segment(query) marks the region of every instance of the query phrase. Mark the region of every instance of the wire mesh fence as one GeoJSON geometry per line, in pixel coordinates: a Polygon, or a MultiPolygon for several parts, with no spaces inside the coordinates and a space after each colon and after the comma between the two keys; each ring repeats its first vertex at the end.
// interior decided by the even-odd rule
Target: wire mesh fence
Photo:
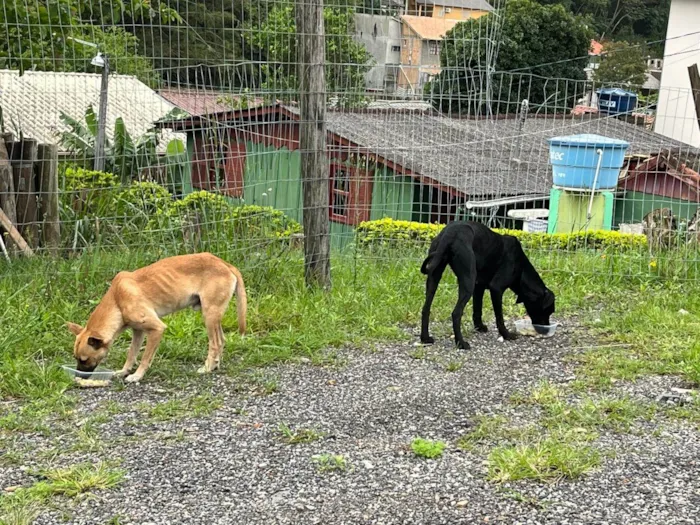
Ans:
{"type": "MultiPolygon", "coordinates": [[[[303,218],[312,210],[324,210],[333,256],[351,255],[356,261],[418,259],[441,226],[453,220],[474,220],[517,234],[544,270],[567,269],[599,275],[654,274],[695,280],[700,200],[700,133],[692,89],[659,81],[660,64],[649,62],[639,86],[601,81],[585,25],[565,28],[575,17],[547,10],[549,28],[533,17],[520,25],[512,23],[524,1],[326,0],[323,12],[323,68],[325,116],[312,124],[325,131],[324,174],[328,189],[311,207],[304,202],[303,138],[309,113],[304,111],[299,1],[132,2],[57,0],[9,0],[0,11],[0,110],[6,159],[0,144],[0,200],[3,256],[12,265],[20,254],[78,257],[86,253],[130,253],[152,257],[206,250],[255,263],[283,256],[299,262],[308,237],[303,218]],[[545,49],[518,44],[516,38],[545,32],[552,36],[545,45],[564,48],[556,59],[545,49]]],[[[663,73],[670,78],[697,57],[697,32],[670,36],[663,73]]]]}

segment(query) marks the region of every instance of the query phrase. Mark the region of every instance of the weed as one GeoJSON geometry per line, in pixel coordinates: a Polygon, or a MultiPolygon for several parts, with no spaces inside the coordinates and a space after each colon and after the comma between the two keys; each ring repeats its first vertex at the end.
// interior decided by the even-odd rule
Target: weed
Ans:
{"type": "Polygon", "coordinates": [[[449,361],[445,367],[446,371],[451,372],[456,372],[462,369],[463,367],[463,363],[459,361],[449,361]]]}
{"type": "Polygon", "coordinates": [[[502,447],[495,448],[488,456],[488,479],[498,483],[526,479],[531,479],[541,481],[557,481],[561,479],[576,479],[597,467],[600,463],[600,453],[590,446],[573,443],[569,443],[549,438],[533,444],[502,447]]]}
{"type": "Polygon", "coordinates": [[[427,356],[427,352],[424,348],[419,346],[412,350],[408,353],[409,357],[416,360],[422,360],[426,358],[427,356]]]}
{"type": "Polygon", "coordinates": [[[347,461],[343,455],[334,455],[325,453],[327,454],[313,455],[312,460],[317,466],[319,472],[340,471],[345,471],[348,467],[347,461]]]}
{"type": "Polygon", "coordinates": [[[223,402],[221,396],[213,396],[209,394],[205,394],[185,398],[173,399],[151,406],[147,404],[141,404],[142,411],[146,413],[149,418],[156,421],[167,421],[183,419],[189,417],[198,417],[207,416],[222,406],[223,402]]]}
{"type": "Polygon", "coordinates": [[[530,391],[529,395],[525,396],[516,394],[510,398],[516,404],[524,404],[547,405],[555,402],[561,398],[562,394],[558,387],[552,384],[547,380],[542,380],[530,391]]]}
{"type": "Polygon", "coordinates": [[[124,472],[107,463],[91,464],[84,463],[61,469],[45,469],[34,473],[41,480],[28,487],[19,489],[12,493],[0,496],[0,523],[31,523],[38,513],[56,496],[63,496],[71,498],[114,487],[123,481],[124,472]]]}
{"type": "Polygon", "coordinates": [[[312,429],[302,428],[292,429],[285,423],[280,423],[278,430],[284,441],[289,444],[306,443],[322,439],[325,435],[312,429]]]}
{"type": "Polygon", "coordinates": [[[259,372],[257,372],[251,375],[251,381],[253,384],[253,394],[260,396],[267,396],[279,391],[279,383],[277,378],[268,376],[259,372]]]}
{"type": "Polygon", "coordinates": [[[445,442],[428,440],[421,438],[415,438],[411,444],[411,449],[414,453],[417,456],[429,459],[433,459],[441,456],[446,446],[445,442]]]}
{"type": "Polygon", "coordinates": [[[585,399],[578,406],[559,401],[546,405],[543,423],[546,427],[554,429],[579,428],[588,430],[598,428],[605,428],[620,432],[627,431],[636,419],[642,417],[651,418],[655,410],[654,404],[646,407],[627,398],[616,399],[611,397],[600,400],[585,399]]]}
{"type": "Polygon", "coordinates": [[[517,491],[506,487],[502,487],[502,492],[505,496],[514,500],[518,502],[526,504],[531,506],[540,510],[546,509],[550,502],[540,500],[534,496],[529,496],[517,491]]]}

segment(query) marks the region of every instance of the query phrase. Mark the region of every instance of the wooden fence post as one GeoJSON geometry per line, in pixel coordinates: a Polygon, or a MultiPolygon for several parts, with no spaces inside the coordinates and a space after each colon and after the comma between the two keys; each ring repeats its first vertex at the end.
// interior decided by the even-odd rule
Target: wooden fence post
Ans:
{"type": "Polygon", "coordinates": [[[3,210],[8,219],[12,224],[16,224],[16,206],[15,195],[12,171],[8,151],[5,144],[5,138],[9,139],[8,142],[11,142],[11,136],[3,135],[0,141],[0,209],[3,210]]]}
{"type": "Polygon", "coordinates": [[[331,287],[330,272],[329,176],[329,165],[326,150],[326,97],[325,66],[325,39],[323,9],[323,0],[306,0],[296,3],[296,24],[299,53],[298,75],[299,79],[301,172],[303,189],[303,217],[306,285],[327,289],[331,287]]]}
{"type": "Polygon", "coordinates": [[[38,142],[34,139],[24,139],[20,142],[14,143],[10,154],[13,171],[13,180],[17,197],[16,201],[17,217],[17,228],[28,244],[33,247],[37,246],[39,241],[37,218],[37,206],[34,179],[34,163],[36,162],[38,142]]]}
{"type": "Polygon", "coordinates": [[[39,199],[40,211],[39,218],[42,224],[42,237],[44,245],[52,255],[57,256],[60,242],[59,200],[58,185],[58,146],[53,144],[40,144],[38,148],[39,199]]]}

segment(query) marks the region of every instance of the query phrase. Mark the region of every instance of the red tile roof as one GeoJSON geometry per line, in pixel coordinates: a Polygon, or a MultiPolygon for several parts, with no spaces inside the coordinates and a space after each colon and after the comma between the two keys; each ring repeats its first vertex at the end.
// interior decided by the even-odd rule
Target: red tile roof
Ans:
{"type": "Polygon", "coordinates": [[[590,48],[589,50],[589,54],[594,55],[600,55],[603,51],[603,44],[595,40],[591,40],[590,48]]]}

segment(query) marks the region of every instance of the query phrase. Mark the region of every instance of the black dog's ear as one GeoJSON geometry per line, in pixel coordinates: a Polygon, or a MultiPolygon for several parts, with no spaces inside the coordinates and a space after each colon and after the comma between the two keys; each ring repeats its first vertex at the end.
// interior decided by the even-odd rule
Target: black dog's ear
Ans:
{"type": "Polygon", "coordinates": [[[101,339],[93,337],[89,337],[87,342],[89,346],[94,347],[92,348],[98,349],[102,347],[104,343],[101,339]]]}
{"type": "Polygon", "coordinates": [[[547,289],[544,296],[542,303],[542,308],[548,308],[554,305],[555,301],[555,296],[553,292],[551,290],[547,289]]]}
{"type": "Polygon", "coordinates": [[[522,296],[518,295],[517,297],[516,295],[516,304],[522,304],[523,302],[522,296]]]}

